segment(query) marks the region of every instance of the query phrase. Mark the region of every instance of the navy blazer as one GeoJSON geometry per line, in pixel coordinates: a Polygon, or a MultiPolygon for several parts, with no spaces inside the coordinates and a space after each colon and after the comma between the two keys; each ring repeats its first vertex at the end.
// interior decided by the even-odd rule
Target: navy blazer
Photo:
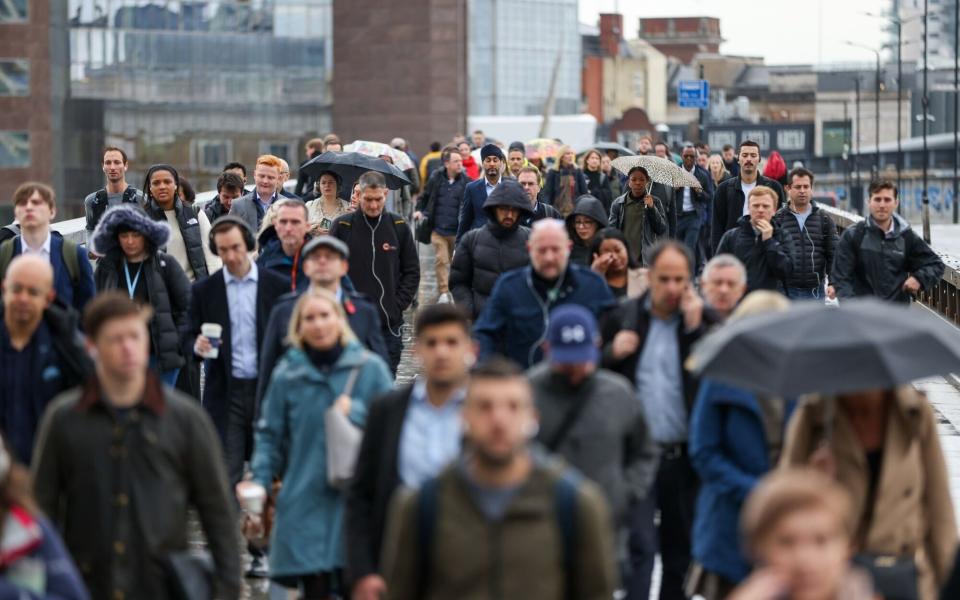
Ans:
{"type": "Polygon", "coordinates": [[[485,176],[467,184],[464,191],[464,198],[460,208],[459,223],[456,238],[457,245],[463,235],[468,231],[482,227],[488,222],[488,216],[482,208],[487,198],[486,186],[487,182],[485,176]]]}
{"type": "MultiPolygon", "coordinates": [[[[228,385],[232,370],[231,326],[223,268],[211,276],[196,282],[192,285],[189,340],[194,340],[200,333],[202,323],[217,323],[223,327],[219,355],[214,359],[205,359],[206,378],[203,393],[203,403],[214,422],[222,440],[225,432],[228,412],[228,385]]],[[[257,350],[261,347],[270,313],[279,298],[289,291],[289,282],[281,275],[268,269],[258,268],[256,311],[257,329],[256,336],[257,350]]]]}
{"type": "MultiPolygon", "coordinates": [[[[63,248],[64,240],[61,234],[51,230],[50,262],[54,273],[54,287],[58,298],[81,313],[87,303],[96,293],[92,267],[84,245],[79,245],[77,252],[78,273],[76,281],[71,280],[70,274],[66,267],[63,256],[63,248]]],[[[13,257],[19,256],[22,251],[21,236],[17,235],[13,240],[13,257]]]]}

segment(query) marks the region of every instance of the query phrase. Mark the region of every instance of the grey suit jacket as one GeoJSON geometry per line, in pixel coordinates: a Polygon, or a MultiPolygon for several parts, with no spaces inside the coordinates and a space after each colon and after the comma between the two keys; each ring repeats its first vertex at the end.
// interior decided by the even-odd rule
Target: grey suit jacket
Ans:
{"type": "Polygon", "coordinates": [[[253,232],[257,232],[259,227],[257,208],[255,204],[254,192],[250,192],[235,200],[232,204],[229,214],[236,216],[244,220],[249,226],[253,232]]]}

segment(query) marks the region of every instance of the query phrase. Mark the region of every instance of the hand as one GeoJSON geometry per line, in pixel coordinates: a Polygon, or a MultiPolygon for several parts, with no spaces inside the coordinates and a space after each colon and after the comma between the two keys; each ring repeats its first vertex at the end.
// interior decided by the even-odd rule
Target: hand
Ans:
{"type": "Polygon", "coordinates": [[[248,540],[257,540],[263,538],[264,534],[263,522],[260,516],[248,514],[245,514],[241,525],[241,532],[244,538],[248,540]]]}
{"type": "Polygon", "coordinates": [[[654,200],[652,196],[648,194],[648,195],[645,196],[644,200],[644,204],[646,208],[652,208],[654,205],[654,200]]]}
{"type": "Polygon", "coordinates": [[[613,340],[611,349],[614,359],[620,360],[636,352],[639,347],[639,336],[635,331],[623,330],[616,334],[613,340]]]}
{"type": "Polygon", "coordinates": [[[788,586],[783,577],[771,569],[758,570],[733,591],[727,600],[781,600],[789,591],[788,586]]]}
{"type": "Polygon", "coordinates": [[[688,285],[680,301],[680,308],[683,315],[684,323],[686,331],[692,331],[698,329],[702,323],[704,303],[702,299],[694,290],[692,285],[688,285]]]}
{"type": "Polygon", "coordinates": [[[322,235],[326,235],[329,233],[329,229],[321,227],[319,223],[311,225],[310,230],[311,235],[316,236],[322,235]]]}
{"type": "Polygon", "coordinates": [[[755,223],[755,227],[760,231],[761,235],[761,239],[764,241],[771,239],[774,231],[772,224],[766,220],[757,220],[755,223]]]}
{"type": "Polygon", "coordinates": [[[836,299],[836,293],[835,289],[833,285],[828,285],[826,288],[826,293],[828,298],[832,300],[836,299]]]}
{"type": "Polygon", "coordinates": [[[345,416],[349,416],[351,405],[351,401],[350,397],[342,393],[334,402],[334,407],[345,415],[345,416]]]}
{"type": "Polygon", "coordinates": [[[904,283],[902,287],[903,291],[904,291],[912,295],[916,295],[920,291],[922,286],[918,280],[913,276],[909,276],[904,283]]]}
{"type": "Polygon", "coordinates": [[[836,477],[836,461],[832,451],[826,442],[822,442],[819,446],[810,456],[808,462],[810,466],[832,478],[836,477]]]}
{"type": "Polygon", "coordinates": [[[614,258],[613,254],[607,253],[605,254],[595,254],[592,262],[591,269],[595,272],[601,275],[605,275],[614,258]]]}
{"type": "Polygon", "coordinates": [[[208,338],[202,335],[199,335],[196,340],[194,346],[194,353],[202,357],[207,355],[213,348],[208,338]]]}
{"type": "Polygon", "coordinates": [[[419,222],[423,217],[423,213],[420,211],[415,211],[413,216],[415,221],[419,222]]]}
{"type": "Polygon", "coordinates": [[[352,600],[380,600],[385,597],[387,590],[385,581],[380,575],[372,574],[364,577],[357,581],[353,588],[352,596],[352,600]]]}

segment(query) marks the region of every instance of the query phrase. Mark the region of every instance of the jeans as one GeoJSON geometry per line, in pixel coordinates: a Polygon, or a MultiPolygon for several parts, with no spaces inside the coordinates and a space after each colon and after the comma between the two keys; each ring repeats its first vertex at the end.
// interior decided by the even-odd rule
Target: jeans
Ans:
{"type": "Polygon", "coordinates": [[[228,475],[231,486],[235,486],[242,479],[244,471],[244,462],[249,458],[253,443],[253,424],[255,416],[255,406],[257,383],[257,379],[241,379],[230,377],[227,398],[227,418],[224,444],[228,475]]]}
{"type": "Polygon", "coordinates": [[[402,332],[403,324],[400,325],[400,336],[395,335],[388,327],[382,327],[381,333],[386,344],[390,360],[389,366],[392,374],[396,377],[397,368],[401,359],[403,348],[402,332]]]}
{"type": "Polygon", "coordinates": [[[449,292],[449,283],[450,267],[454,249],[455,237],[454,235],[447,236],[441,235],[436,232],[431,232],[431,242],[435,250],[435,267],[438,293],[442,294],[449,292]]]}
{"type": "Polygon", "coordinates": [[[699,262],[699,255],[698,248],[701,225],[699,216],[696,211],[682,213],[678,218],[677,225],[677,239],[686,245],[690,250],[696,262],[699,262]]]}
{"type": "Polygon", "coordinates": [[[151,356],[149,360],[149,368],[157,372],[162,382],[166,385],[171,387],[175,387],[177,382],[178,376],[180,372],[180,368],[177,368],[165,371],[160,371],[159,362],[155,356],[151,356]]]}
{"type": "Polygon", "coordinates": [[[785,293],[788,298],[792,300],[817,300],[823,302],[825,299],[825,294],[823,288],[806,288],[786,287],[785,293]]]}

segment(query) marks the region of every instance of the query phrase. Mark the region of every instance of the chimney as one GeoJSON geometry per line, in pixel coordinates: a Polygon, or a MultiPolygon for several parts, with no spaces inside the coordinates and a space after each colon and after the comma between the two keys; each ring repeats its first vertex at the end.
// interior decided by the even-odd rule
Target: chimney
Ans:
{"type": "Polygon", "coordinates": [[[609,13],[601,13],[600,18],[599,30],[600,29],[599,41],[602,52],[606,56],[615,56],[619,55],[620,45],[623,35],[623,18],[621,14],[609,13]]]}

